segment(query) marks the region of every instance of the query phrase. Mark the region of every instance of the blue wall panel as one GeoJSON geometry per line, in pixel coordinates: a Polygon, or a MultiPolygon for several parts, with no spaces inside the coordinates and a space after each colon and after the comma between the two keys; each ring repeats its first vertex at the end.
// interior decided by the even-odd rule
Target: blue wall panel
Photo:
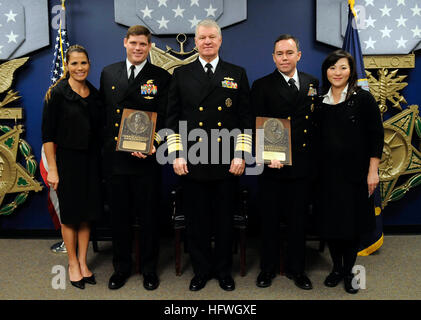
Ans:
{"type": "MultiPolygon", "coordinates": [[[[248,73],[250,84],[256,79],[272,71],[274,67],[271,55],[275,38],[282,33],[290,33],[298,37],[301,43],[302,58],[299,64],[300,70],[313,74],[320,79],[320,65],[326,55],[335,48],[316,41],[316,1],[304,0],[264,0],[248,0],[248,17],[246,21],[233,25],[223,30],[223,44],[221,50],[221,57],[226,60],[245,67],[248,73]]],[[[121,60],[126,56],[122,41],[127,28],[114,22],[114,0],[109,0],[66,0],[68,33],[71,44],[77,43],[85,46],[90,54],[92,65],[89,80],[98,88],[101,69],[106,65],[121,60]]],[[[25,108],[25,138],[32,147],[36,160],[40,160],[41,138],[40,132],[43,96],[49,85],[49,76],[52,58],[53,44],[30,54],[30,60],[17,73],[14,88],[18,90],[22,97],[20,104],[25,108]]],[[[46,189],[39,193],[32,193],[24,205],[9,216],[0,217],[0,227],[6,229],[53,229],[52,223],[46,207],[46,189]]],[[[384,213],[384,224],[398,225],[421,224],[421,189],[410,190],[406,197],[396,203],[389,204],[384,213]]],[[[408,70],[408,80],[411,84],[402,91],[409,104],[421,104],[419,89],[421,82],[421,72],[408,70]]],[[[174,38],[164,37],[152,37],[158,47],[163,48],[167,44],[176,50],[180,50],[174,38]]],[[[170,187],[176,180],[170,173],[170,168],[165,168],[163,193],[167,194],[170,187]]],[[[190,50],[193,45],[193,38],[190,37],[185,49],[190,50]]],[[[415,65],[419,66],[421,62],[421,55],[417,52],[415,65]]],[[[254,181],[253,177],[245,177],[245,181],[253,186],[254,181]]],[[[58,0],[49,0],[49,7],[59,4],[58,0]]],[[[54,44],[55,30],[50,29],[50,37],[54,44]]],[[[52,17],[50,12],[50,22],[52,17]]]]}

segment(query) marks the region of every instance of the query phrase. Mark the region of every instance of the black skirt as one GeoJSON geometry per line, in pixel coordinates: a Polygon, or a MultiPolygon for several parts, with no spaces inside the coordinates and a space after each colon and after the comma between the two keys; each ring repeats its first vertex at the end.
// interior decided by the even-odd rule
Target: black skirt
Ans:
{"type": "Polygon", "coordinates": [[[102,211],[100,170],[100,156],[97,148],[92,148],[88,150],[76,150],[66,149],[58,147],[56,153],[56,159],[59,177],[59,181],[57,193],[59,201],[60,213],[60,219],[62,224],[78,224],[82,222],[90,222],[98,219],[102,211]]]}

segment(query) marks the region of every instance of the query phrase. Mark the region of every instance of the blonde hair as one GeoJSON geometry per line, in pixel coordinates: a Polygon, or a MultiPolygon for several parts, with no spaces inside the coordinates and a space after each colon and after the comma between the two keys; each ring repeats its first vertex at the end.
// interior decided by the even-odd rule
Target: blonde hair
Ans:
{"type": "MultiPolygon", "coordinates": [[[[71,53],[76,52],[84,53],[86,56],[89,63],[89,56],[87,51],[83,46],[76,44],[71,46],[66,50],[65,56],[65,60],[66,64],[69,59],[71,53]]],[[[68,78],[68,72],[66,68],[64,68],[64,70],[63,74],[54,84],[50,86],[46,93],[44,100],[47,101],[51,98],[51,92],[54,87],[61,81],[66,78],[68,78]]]]}

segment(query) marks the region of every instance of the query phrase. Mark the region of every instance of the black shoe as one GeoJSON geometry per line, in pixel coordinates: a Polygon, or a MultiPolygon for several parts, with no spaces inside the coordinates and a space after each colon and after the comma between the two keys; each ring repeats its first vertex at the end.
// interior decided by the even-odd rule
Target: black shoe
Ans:
{"type": "Polygon", "coordinates": [[[121,288],[125,283],[127,280],[129,276],[126,275],[122,273],[116,272],[115,271],[111,277],[110,276],[108,287],[113,290],[121,288]]]}
{"type": "Polygon", "coordinates": [[[77,281],[71,281],[70,278],[70,266],[68,265],[69,280],[70,280],[71,285],[72,285],[77,288],[81,289],[85,289],[85,285],[84,278],[81,279],[77,281]]]}
{"type": "Polygon", "coordinates": [[[206,284],[209,278],[204,276],[196,275],[192,278],[192,279],[189,287],[190,291],[198,291],[205,287],[206,284]]]}
{"type": "Polygon", "coordinates": [[[335,287],[340,283],[343,278],[343,274],[340,272],[336,271],[332,271],[326,278],[324,282],[324,285],[328,287],[335,287]]]}
{"type": "Polygon", "coordinates": [[[358,286],[356,289],[353,285],[352,282],[354,276],[355,275],[351,274],[349,275],[344,276],[344,287],[346,292],[350,294],[356,294],[359,290],[358,286]]]}
{"type": "Polygon", "coordinates": [[[232,277],[230,276],[225,276],[218,279],[219,283],[219,285],[223,290],[228,291],[233,291],[235,288],[235,283],[232,277]]]}
{"type": "Polygon", "coordinates": [[[85,282],[83,278],[81,280],[77,281],[71,281],[70,279],[70,283],[75,287],[81,289],[85,289],[85,282]]]}
{"type": "Polygon", "coordinates": [[[95,275],[93,274],[89,277],[83,277],[84,282],[92,285],[95,285],[96,283],[95,275]]]}
{"type": "Polygon", "coordinates": [[[272,280],[275,276],[275,274],[270,272],[262,271],[261,271],[258,276],[257,278],[256,285],[261,288],[265,288],[271,286],[272,282],[272,280]]]}
{"type": "Polygon", "coordinates": [[[286,275],[288,278],[293,280],[295,285],[300,288],[306,290],[311,290],[312,288],[312,284],[310,280],[304,273],[300,274],[292,275],[294,274],[289,274],[287,273],[286,275]]]}
{"type": "Polygon", "coordinates": [[[155,274],[157,273],[148,273],[143,275],[144,278],[143,285],[146,290],[155,290],[159,285],[159,280],[157,275],[155,274]]]}

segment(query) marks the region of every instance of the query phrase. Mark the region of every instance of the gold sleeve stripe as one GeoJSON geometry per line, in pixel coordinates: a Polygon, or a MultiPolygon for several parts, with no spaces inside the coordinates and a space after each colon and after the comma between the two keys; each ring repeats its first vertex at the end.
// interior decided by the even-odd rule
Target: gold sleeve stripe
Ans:
{"type": "Polygon", "coordinates": [[[176,140],[180,140],[181,142],[181,138],[180,134],[172,134],[168,136],[167,139],[169,141],[176,140]]]}
{"type": "Polygon", "coordinates": [[[241,141],[252,142],[252,139],[247,138],[243,137],[239,137],[238,136],[237,141],[241,141]]]}
{"type": "Polygon", "coordinates": [[[250,139],[241,138],[237,138],[237,143],[247,143],[252,144],[252,140],[250,139]]]}
{"type": "Polygon", "coordinates": [[[182,143],[182,141],[178,139],[176,140],[172,140],[167,142],[168,146],[169,145],[177,143],[182,143]]]}
{"type": "Polygon", "coordinates": [[[158,133],[155,133],[154,138],[154,139],[159,145],[162,141],[162,139],[158,133]]]}
{"type": "Polygon", "coordinates": [[[239,134],[237,137],[237,139],[241,139],[248,140],[252,141],[252,136],[248,134],[239,134]]]}
{"type": "Polygon", "coordinates": [[[183,151],[183,145],[180,143],[174,143],[170,145],[168,145],[168,152],[171,153],[177,151],[183,151]]]}
{"type": "Polygon", "coordinates": [[[251,144],[239,143],[237,142],[236,146],[235,151],[243,151],[249,153],[251,153],[252,149],[251,144]]]}

